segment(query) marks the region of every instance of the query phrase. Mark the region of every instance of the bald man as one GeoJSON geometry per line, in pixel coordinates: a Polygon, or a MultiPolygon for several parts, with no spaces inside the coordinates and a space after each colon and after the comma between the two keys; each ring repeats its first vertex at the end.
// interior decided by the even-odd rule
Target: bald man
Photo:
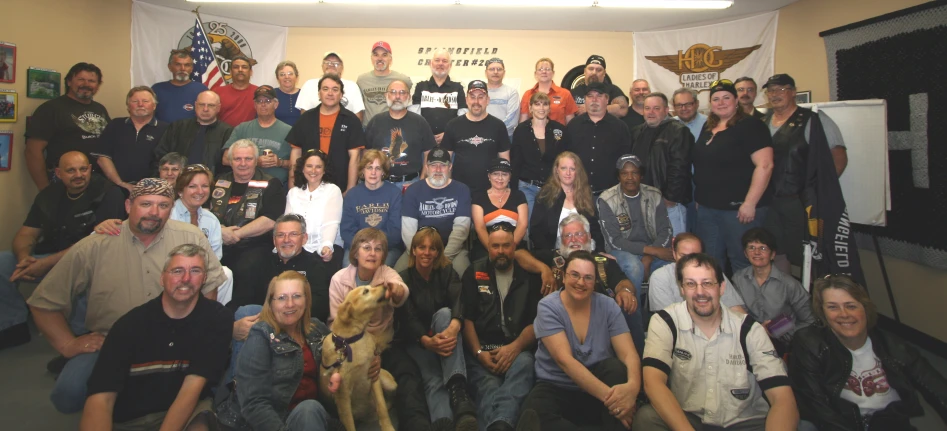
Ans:
{"type": "Polygon", "coordinates": [[[221,105],[220,98],[215,92],[209,90],[200,93],[195,102],[195,117],[176,121],[171,124],[161,138],[154,151],[152,173],[157,177],[158,169],[157,162],[165,155],[171,152],[176,152],[186,157],[189,164],[203,164],[207,166],[216,174],[216,167],[222,163],[223,147],[233,131],[233,126],[218,120],[221,105]]]}
{"type": "Polygon", "coordinates": [[[63,154],[54,170],[55,174],[60,180],[41,190],[34,200],[27,218],[14,237],[11,250],[0,252],[0,349],[11,347],[28,342],[30,338],[27,322],[27,307],[17,288],[17,281],[24,280],[36,282],[42,279],[74,243],[89,235],[98,223],[109,218],[124,218],[122,207],[124,197],[120,189],[103,177],[91,175],[92,168],[88,159],[82,152],[72,151],[63,154]]]}

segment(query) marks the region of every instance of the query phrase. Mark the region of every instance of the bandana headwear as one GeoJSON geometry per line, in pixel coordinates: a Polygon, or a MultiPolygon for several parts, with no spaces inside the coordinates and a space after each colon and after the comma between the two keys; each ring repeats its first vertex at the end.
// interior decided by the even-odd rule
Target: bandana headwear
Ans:
{"type": "Polygon", "coordinates": [[[146,178],[138,181],[138,182],[130,194],[129,200],[134,200],[136,197],[144,195],[154,195],[167,197],[173,200],[176,198],[175,192],[171,184],[163,179],[155,178],[146,178]]]}

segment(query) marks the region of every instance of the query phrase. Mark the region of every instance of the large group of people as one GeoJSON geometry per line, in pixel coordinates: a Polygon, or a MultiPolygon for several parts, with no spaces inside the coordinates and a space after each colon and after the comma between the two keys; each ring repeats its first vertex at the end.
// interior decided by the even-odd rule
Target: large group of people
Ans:
{"type": "Polygon", "coordinates": [[[77,63],[65,77],[66,94],[39,106],[27,128],[27,167],[40,191],[9,252],[0,253],[0,349],[29,342],[28,315],[59,354],[46,367],[58,377],[50,400],[61,413],[82,412],[82,430],[143,429],[328,430],[341,425],[319,385],[327,377],[321,351],[347,294],[362,286],[383,286],[386,301],[365,329],[389,348],[376,353],[365,379],[375,380],[386,369],[398,383],[392,409],[402,430],[577,430],[592,424],[606,430],[717,429],[910,429],[909,417],[922,414],[917,392],[947,419],[947,380],[906,343],[874,328],[877,314],[863,287],[841,274],[817,280],[810,297],[790,269],[802,260],[808,146],[828,144],[839,176],[847,159],[840,132],[830,117],[795,105],[795,81],[785,73],[772,76],[762,87],[772,107],[763,114],[754,105],[758,88],[753,78],[719,79],[710,85],[708,114],[700,113],[696,90],[683,88],[658,92],[638,78],[626,92],[606,80],[606,58],[589,56],[582,84],[570,89],[555,85],[553,60],[541,57],[535,64],[535,85],[522,94],[506,83],[503,59],[486,60],[483,80],[452,81],[450,50],[433,51],[430,79],[415,83],[392,69],[392,46],[383,40],[371,45],[372,70],[346,81],[342,57],[332,50],[323,56],[321,77],[299,85],[297,64],[284,60],[274,70],[278,87],[250,84],[256,60],[241,56],[231,60],[232,84],[210,90],[191,79],[194,64],[187,50],[173,50],[168,58],[170,81],[130,89],[126,98],[129,116],[112,120],[94,98],[103,76],[95,64],[77,63]],[[16,287],[21,280],[40,284],[26,301],[16,287]]]}

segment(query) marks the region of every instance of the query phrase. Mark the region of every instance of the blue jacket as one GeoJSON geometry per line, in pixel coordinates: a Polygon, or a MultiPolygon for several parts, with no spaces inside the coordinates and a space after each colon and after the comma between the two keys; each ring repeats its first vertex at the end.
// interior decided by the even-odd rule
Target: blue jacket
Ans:
{"type": "MultiPolygon", "coordinates": [[[[220,422],[236,430],[283,431],[288,430],[285,421],[289,413],[289,404],[302,378],[304,362],[303,357],[303,350],[285,331],[275,336],[272,326],[260,320],[251,329],[237,361],[234,380],[230,395],[218,407],[218,418],[220,422]]],[[[309,346],[317,363],[321,364],[322,340],[330,332],[327,326],[320,320],[312,318],[313,328],[306,337],[309,346]]]]}

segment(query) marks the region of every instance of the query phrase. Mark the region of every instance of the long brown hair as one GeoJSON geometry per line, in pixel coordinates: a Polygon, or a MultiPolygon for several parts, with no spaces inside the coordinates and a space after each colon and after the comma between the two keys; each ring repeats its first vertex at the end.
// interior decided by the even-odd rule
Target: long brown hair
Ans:
{"type": "Polygon", "coordinates": [[[559,194],[563,193],[561,184],[558,175],[558,170],[561,160],[568,158],[572,160],[576,167],[576,173],[575,180],[573,184],[574,196],[574,201],[576,208],[580,213],[589,214],[595,214],[595,213],[588,176],[581,161],[577,155],[569,151],[564,151],[558,155],[554,162],[553,169],[537,196],[537,200],[547,207],[551,207],[558,198],[559,194]]]}
{"type": "Polygon", "coordinates": [[[420,246],[426,239],[430,241],[432,247],[436,250],[438,255],[433,264],[434,269],[439,269],[451,265],[451,261],[444,255],[444,244],[438,231],[432,227],[424,227],[419,229],[413,238],[409,250],[409,267],[415,267],[416,263],[416,258],[413,253],[414,249],[420,246]]]}
{"type": "Polygon", "coordinates": [[[274,329],[274,334],[279,335],[282,331],[275,317],[271,304],[274,297],[275,286],[278,282],[291,281],[298,281],[302,283],[305,300],[305,306],[303,310],[303,314],[298,324],[304,338],[314,327],[311,320],[311,312],[312,300],[311,287],[306,277],[295,271],[287,270],[272,279],[269,284],[265,300],[261,311],[260,318],[274,329]]]}

